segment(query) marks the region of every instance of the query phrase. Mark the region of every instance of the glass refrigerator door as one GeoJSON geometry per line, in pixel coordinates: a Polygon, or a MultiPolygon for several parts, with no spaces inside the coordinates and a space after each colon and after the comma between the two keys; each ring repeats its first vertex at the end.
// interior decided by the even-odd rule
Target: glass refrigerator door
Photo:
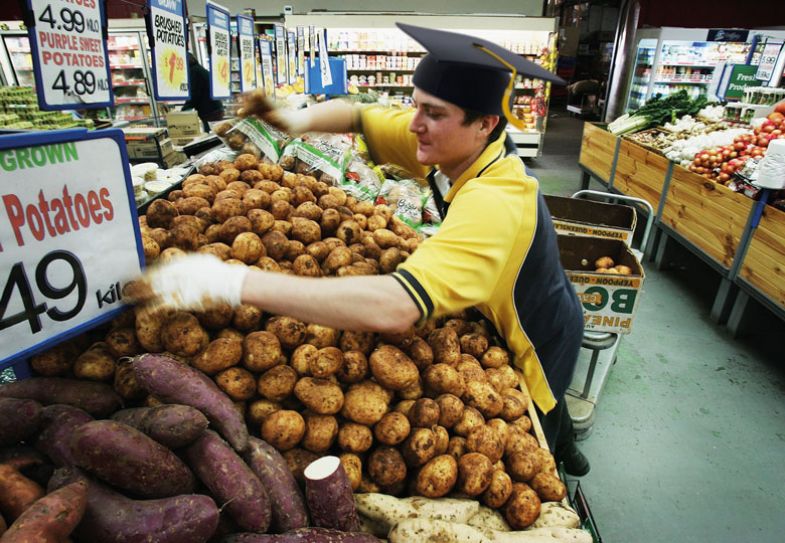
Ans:
{"type": "Polygon", "coordinates": [[[645,102],[652,76],[652,70],[657,42],[657,39],[644,39],[639,42],[637,50],[635,63],[627,103],[627,111],[638,109],[645,102]]]}
{"type": "MultiPolygon", "coordinates": [[[[20,86],[34,87],[35,84],[29,40],[27,36],[13,36],[5,35],[3,39],[6,50],[7,50],[16,83],[20,86]]],[[[8,82],[13,83],[13,79],[8,82]]]]}
{"type": "Polygon", "coordinates": [[[116,120],[135,121],[154,118],[152,103],[152,91],[149,85],[139,35],[136,31],[125,33],[110,33],[107,43],[115,106],[113,116],[116,120]]]}

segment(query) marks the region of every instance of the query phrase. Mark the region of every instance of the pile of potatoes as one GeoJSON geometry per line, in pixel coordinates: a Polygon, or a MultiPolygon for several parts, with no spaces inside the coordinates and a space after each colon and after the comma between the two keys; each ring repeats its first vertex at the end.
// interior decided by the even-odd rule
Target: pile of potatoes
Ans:
{"type": "MultiPolygon", "coordinates": [[[[470,496],[503,513],[513,530],[527,527],[538,518],[542,501],[562,501],[566,488],[556,475],[553,456],[534,437],[528,411],[530,402],[510,364],[510,353],[495,344],[486,328],[467,313],[432,322],[396,335],[341,331],[282,316],[266,315],[253,306],[219,307],[200,313],[166,311],[150,312],[139,307],[117,319],[103,340],[74,353],[67,344],[33,358],[33,370],[42,375],[72,374],[79,378],[113,382],[117,392],[128,402],[157,404],[139,388],[122,358],[142,352],[168,352],[213,378],[245,417],[250,429],[282,452],[295,476],[302,482],[302,470],[314,459],[329,453],[339,456],[355,492],[380,492],[396,496],[470,496]]],[[[166,260],[191,251],[210,253],[233,264],[311,277],[361,275],[390,273],[416,249],[420,240],[414,231],[394,216],[388,207],[348,197],[341,189],[260,161],[251,154],[240,154],[235,161],[205,165],[165,200],[154,201],[140,221],[147,262],[166,260]]]]}

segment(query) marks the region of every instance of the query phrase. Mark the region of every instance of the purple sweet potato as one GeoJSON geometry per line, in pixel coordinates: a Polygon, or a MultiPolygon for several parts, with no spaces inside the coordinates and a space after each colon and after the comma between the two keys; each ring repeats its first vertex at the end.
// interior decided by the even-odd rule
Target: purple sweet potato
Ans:
{"type": "Polygon", "coordinates": [[[86,423],[75,429],[71,441],[72,454],[76,465],[85,469],[107,483],[146,498],[156,498],[167,497],[193,492],[196,480],[188,467],[170,450],[136,429],[118,422],[109,420],[101,420],[86,423]]]}
{"type": "Polygon", "coordinates": [[[273,446],[258,438],[250,437],[249,446],[244,455],[245,460],[263,484],[270,498],[272,514],[272,528],[278,532],[288,532],[294,529],[308,527],[308,514],[301,491],[284,458],[273,446]]]}
{"type": "Polygon", "coordinates": [[[3,543],[59,543],[65,540],[81,520],[85,510],[86,504],[87,484],[82,481],[77,481],[61,488],[41,498],[30,506],[8,529],[2,537],[3,543]]]}
{"type": "Polygon", "coordinates": [[[305,497],[311,517],[314,526],[334,529],[346,532],[358,532],[360,527],[350,482],[342,465],[339,458],[334,456],[325,456],[313,462],[305,469],[304,474],[306,485],[305,497]]]}
{"type": "Polygon", "coordinates": [[[94,420],[92,416],[85,411],[73,406],[62,404],[56,404],[45,407],[42,411],[42,428],[35,442],[36,449],[48,456],[55,465],[60,466],[75,465],[70,444],[71,437],[75,429],[84,424],[94,420]]]}
{"type": "Polygon", "coordinates": [[[201,411],[222,436],[238,451],[244,451],[247,446],[249,434],[245,422],[229,397],[219,389],[215,383],[208,376],[197,370],[164,355],[144,354],[134,359],[133,366],[139,384],[149,392],[164,402],[189,405],[201,411]]]}
{"type": "Polygon", "coordinates": [[[172,449],[183,447],[191,443],[201,435],[208,427],[208,420],[200,411],[190,406],[184,405],[171,404],[152,407],[146,407],[126,409],[116,412],[111,418],[138,429],[160,443],[172,449]]]}
{"type": "Polygon", "coordinates": [[[45,405],[58,404],[66,404],[78,407],[97,417],[106,417],[121,407],[122,400],[109,385],[103,383],[55,377],[36,377],[7,384],[0,386],[0,397],[7,398],[25,398],[35,400],[45,405]]]}
{"type": "Polygon", "coordinates": [[[95,543],[138,543],[154,541],[158,543],[204,543],[212,536],[218,523],[219,512],[214,501],[208,496],[192,494],[152,500],[132,500],[87,477],[76,468],[62,468],[57,470],[50,481],[49,488],[57,488],[75,480],[88,481],[87,504],[85,514],[76,532],[80,541],[95,543]]]}
{"type": "Polygon", "coordinates": [[[15,468],[7,464],[2,464],[0,467],[0,512],[10,521],[14,521],[35,502],[44,495],[44,490],[39,484],[22,474],[15,468]]]}
{"type": "Polygon", "coordinates": [[[32,399],[0,398],[0,446],[6,446],[15,445],[25,440],[38,431],[41,421],[41,411],[42,407],[40,403],[32,399]]]}
{"type": "Polygon", "coordinates": [[[242,530],[264,533],[269,528],[271,517],[270,501],[266,491],[260,480],[236,452],[215,432],[208,430],[184,451],[189,463],[199,478],[221,504],[225,504],[225,509],[242,530]]]}
{"type": "Polygon", "coordinates": [[[7,464],[19,470],[23,470],[28,467],[43,464],[47,461],[41,453],[28,445],[16,445],[18,446],[7,447],[0,449],[0,464],[7,464]]]}
{"type": "Polygon", "coordinates": [[[346,532],[325,528],[303,528],[282,534],[268,535],[247,533],[233,534],[222,539],[222,543],[381,543],[381,540],[372,535],[360,532],[346,532]]]}

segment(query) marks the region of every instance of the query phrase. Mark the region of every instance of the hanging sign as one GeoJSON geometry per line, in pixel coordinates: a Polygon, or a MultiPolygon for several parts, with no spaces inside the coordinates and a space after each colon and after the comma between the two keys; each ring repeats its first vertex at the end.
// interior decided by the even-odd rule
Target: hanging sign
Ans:
{"type": "Polygon", "coordinates": [[[183,0],[148,0],[149,10],[148,32],[152,49],[152,64],[155,99],[160,100],[179,100],[188,99],[190,95],[186,42],[186,29],[183,0]]]}
{"type": "Polygon", "coordinates": [[[0,137],[0,171],[3,181],[0,191],[0,284],[0,368],[49,347],[113,317],[123,310],[121,286],[141,273],[143,252],[123,133],[115,128],[101,131],[72,130],[5,136],[0,137]]]}
{"type": "Polygon", "coordinates": [[[288,41],[287,42],[288,77],[289,84],[294,84],[296,81],[299,74],[297,70],[296,41],[296,36],[295,32],[287,32],[288,41]]]}
{"type": "Polygon", "coordinates": [[[297,64],[298,74],[302,76],[305,72],[305,30],[303,26],[297,26],[296,30],[297,48],[297,64]]]}
{"type": "Polygon", "coordinates": [[[93,0],[85,0],[77,2],[68,2],[61,0],[26,0],[34,25],[28,29],[39,105],[42,110],[85,109],[113,106],[108,58],[104,36],[104,2],[93,0]]]}
{"type": "Polygon", "coordinates": [[[757,66],[747,65],[740,65],[727,65],[723,71],[717,94],[719,98],[729,101],[738,101],[742,99],[746,88],[759,86],[763,83],[755,77],[757,70],[757,66]]]}
{"type": "Polygon", "coordinates": [[[309,27],[309,58],[310,66],[313,67],[315,66],[316,58],[315,47],[316,49],[316,37],[315,28],[312,24],[309,27]]]}
{"type": "Polygon", "coordinates": [[[746,42],[749,34],[749,30],[737,29],[709,29],[707,36],[707,41],[714,42],[746,42]]]}
{"type": "Polygon", "coordinates": [[[274,65],[272,51],[272,43],[269,39],[259,38],[260,55],[264,88],[267,95],[274,96],[275,92],[274,65]]]}
{"type": "Polygon", "coordinates": [[[256,88],[257,84],[256,79],[256,58],[254,44],[254,23],[253,19],[247,16],[237,15],[238,39],[240,58],[240,85],[241,93],[256,88]]]}
{"type": "Polygon", "coordinates": [[[230,15],[227,9],[208,0],[206,4],[206,10],[208,26],[211,84],[210,93],[212,99],[222,99],[231,97],[230,86],[230,15]]]}
{"type": "Polygon", "coordinates": [[[764,46],[756,74],[756,78],[762,81],[769,81],[774,74],[774,70],[784,42],[780,40],[769,38],[764,46]]]}
{"type": "Polygon", "coordinates": [[[329,58],[327,50],[327,29],[320,29],[318,32],[319,54],[319,58],[321,77],[321,85],[327,87],[333,84],[331,72],[329,64],[329,58]]]}
{"type": "Polygon", "coordinates": [[[281,25],[277,24],[274,27],[276,64],[276,83],[279,85],[285,85],[288,81],[288,72],[287,51],[286,42],[287,40],[285,28],[281,25]]]}

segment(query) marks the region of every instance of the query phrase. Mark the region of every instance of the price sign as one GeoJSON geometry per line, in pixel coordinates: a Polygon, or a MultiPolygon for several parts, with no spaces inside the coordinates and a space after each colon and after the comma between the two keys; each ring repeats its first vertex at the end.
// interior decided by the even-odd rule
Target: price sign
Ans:
{"type": "Polygon", "coordinates": [[[256,88],[256,59],[254,45],[254,21],[249,17],[237,14],[238,39],[240,55],[240,62],[241,74],[240,83],[241,93],[256,88]]]}
{"type": "Polygon", "coordinates": [[[275,95],[275,89],[274,68],[272,50],[272,43],[269,39],[263,38],[259,38],[259,43],[261,63],[262,69],[263,83],[266,94],[273,96],[275,95]]]}
{"type": "Polygon", "coordinates": [[[297,52],[297,69],[299,75],[305,75],[305,36],[304,27],[300,26],[296,26],[297,52]]]}
{"type": "Polygon", "coordinates": [[[756,79],[763,81],[768,81],[772,78],[781,51],[783,47],[784,40],[768,39],[764,47],[758,67],[756,75],[756,79]]]}
{"type": "Polygon", "coordinates": [[[212,99],[222,99],[231,97],[230,86],[230,15],[227,9],[208,0],[206,4],[206,10],[208,25],[210,53],[211,95],[212,99]]]}
{"type": "Polygon", "coordinates": [[[35,25],[28,29],[39,105],[41,109],[47,110],[100,108],[112,106],[108,57],[103,32],[103,2],[96,0],[83,0],[76,2],[64,0],[26,0],[35,25]]]}
{"type": "Polygon", "coordinates": [[[309,57],[310,67],[315,67],[316,57],[315,51],[316,43],[316,37],[315,28],[312,24],[309,27],[309,57]]]}
{"type": "Polygon", "coordinates": [[[288,80],[289,84],[294,84],[296,81],[299,74],[297,70],[296,43],[296,36],[295,32],[288,32],[288,47],[287,51],[288,65],[288,80]]]}
{"type": "Polygon", "coordinates": [[[121,286],[140,272],[144,260],[123,135],[120,130],[111,129],[98,132],[75,130],[7,136],[0,137],[0,306],[0,368],[77,334],[94,325],[109,320],[123,309],[121,286]]]}
{"type": "Polygon", "coordinates": [[[327,29],[321,29],[318,31],[319,53],[319,58],[321,77],[322,81],[321,82],[322,86],[326,87],[333,84],[332,76],[329,63],[329,56],[327,50],[327,29]]]}
{"type": "Polygon", "coordinates": [[[152,63],[155,98],[159,100],[180,100],[190,98],[190,93],[188,71],[188,64],[186,54],[186,36],[183,0],[149,0],[149,20],[148,29],[150,41],[152,45],[152,63]]]}
{"type": "Polygon", "coordinates": [[[287,39],[285,29],[282,25],[276,24],[274,28],[276,64],[276,83],[279,85],[285,85],[288,81],[288,73],[287,50],[286,43],[287,39]]]}

